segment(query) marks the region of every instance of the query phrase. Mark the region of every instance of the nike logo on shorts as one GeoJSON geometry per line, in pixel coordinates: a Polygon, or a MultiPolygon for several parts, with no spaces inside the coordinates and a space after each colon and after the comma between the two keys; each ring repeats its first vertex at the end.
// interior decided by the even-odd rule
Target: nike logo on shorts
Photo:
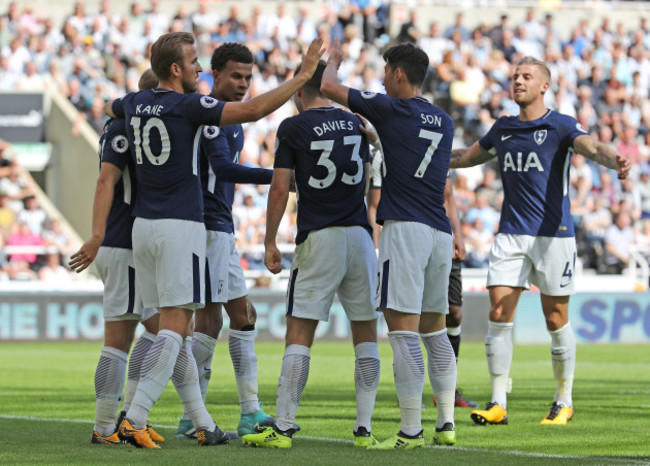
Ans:
{"type": "Polygon", "coordinates": [[[512,137],[512,135],[506,135],[508,136],[503,135],[502,137],[501,135],[501,141],[504,141],[512,137]]]}

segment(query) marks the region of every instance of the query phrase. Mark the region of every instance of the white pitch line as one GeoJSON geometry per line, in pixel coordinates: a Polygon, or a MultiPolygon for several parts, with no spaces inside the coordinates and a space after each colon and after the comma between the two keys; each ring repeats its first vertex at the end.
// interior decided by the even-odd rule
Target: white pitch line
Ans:
{"type": "MultiPolygon", "coordinates": [[[[612,463],[633,464],[640,464],[647,465],[649,461],[639,460],[628,458],[597,457],[587,457],[567,455],[561,455],[531,452],[526,452],[515,450],[499,450],[479,448],[455,447],[447,447],[428,445],[426,448],[438,449],[436,448],[451,449],[455,451],[476,452],[505,454],[514,456],[525,457],[555,459],[599,460],[612,463]]],[[[53,418],[44,418],[40,417],[11,415],[0,414],[0,419],[11,419],[33,421],[57,422],[83,424],[93,424],[93,421],[85,419],[53,418]]],[[[353,440],[303,435],[299,435],[299,439],[321,441],[333,443],[354,444],[353,440]]],[[[176,426],[153,424],[154,427],[173,429],[178,428],[176,426]]]]}

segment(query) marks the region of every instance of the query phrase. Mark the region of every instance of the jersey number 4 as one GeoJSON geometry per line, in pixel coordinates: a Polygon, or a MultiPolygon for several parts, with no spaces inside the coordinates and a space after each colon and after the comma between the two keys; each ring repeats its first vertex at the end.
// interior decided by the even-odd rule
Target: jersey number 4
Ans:
{"type": "Polygon", "coordinates": [[[142,151],[152,165],[162,165],[168,160],[170,153],[170,139],[166,128],[162,120],[158,118],[152,118],[148,119],[143,128],[140,128],[141,122],[141,117],[132,117],[129,124],[133,127],[134,133],[135,157],[138,164],[143,164],[142,151]],[[154,127],[159,133],[161,144],[161,149],[160,154],[153,154],[150,145],[150,133],[154,127]]]}
{"type": "MultiPolygon", "coordinates": [[[[320,140],[311,142],[310,150],[318,150],[322,151],[317,164],[326,168],[327,174],[324,178],[320,179],[310,176],[308,183],[310,187],[318,189],[323,189],[327,188],[333,184],[336,178],[337,172],[337,167],[329,158],[332,152],[334,145],[334,140],[320,140]]],[[[353,146],[352,151],[351,160],[357,163],[357,170],[355,174],[351,175],[344,173],[341,177],[342,182],[349,185],[355,185],[361,182],[363,175],[363,162],[359,154],[360,145],[362,139],[360,135],[350,135],[344,137],[343,144],[347,146],[353,146]]]]}

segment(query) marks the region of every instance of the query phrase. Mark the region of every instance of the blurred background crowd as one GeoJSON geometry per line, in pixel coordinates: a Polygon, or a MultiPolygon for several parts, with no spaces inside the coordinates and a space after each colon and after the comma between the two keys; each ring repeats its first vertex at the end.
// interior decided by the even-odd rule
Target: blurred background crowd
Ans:
{"type": "MultiPolygon", "coordinates": [[[[650,257],[650,46],[650,25],[647,17],[640,14],[637,25],[612,24],[606,15],[597,27],[589,27],[587,20],[577,20],[573,28],[558,30],[552,13],[529,9],[523,22],[515,22],[504,13],[496,24],[485,23],[470,29],[461,11],[448,23],[434,21],[423,29],[414,8],[393,37],[389,36],[389,0],[339,0],[324,4],[315,22],[306,3],[290,15],[285,3],[278,3],[273,14],[263,14],[259,6],[231,6],[227,15],[216,15],[209,0],[180,5],[174,16],[160,12],[160,1],[132,2],[127,15],[114,14],[109,0],[101,0],[94,11],[87,11],[83,3],[77,3],[61,25],[20,2],[12,2],[0,17],[0,90],[55,90],[64,94],[79,112],[78,125],[89,123],[99,134],[104,126],[103,103],[136,89],[139,76],[149,65],[150,45],[166,31],[188,31],[197,36],[200,64],[208,71],[212,51],[223,42],[244,42],[257,57],[249,98],[273,88],[293,74],[306,44],[320,36],[327,46],[335,39],[341,40],[344,59],[338,74],[343,83],[367,91],[382,92],[383,49],[395,43],[409,41],[420,45],[430,57],[430,69],[423,88],[426,97],[448,112],[456,122],[455,147],[467,146],[484,134],[499,116],[518,114],[509,86],[514,64],[527,54],[546,61],[554,76],[545,102],[549,108],[576,118],[593,136],[632,160],[634,167],[631,178],[621,183],[613,173],[576,154],[572,159],[570,187],[581,267],[603,273],[619,273],[626,268],[632,255],[650,257]]],[[[47,219],[31,191],[29,177],[10,156],[11,146],[3,143],[0,172],[0,280],[56,276],[66,279],[59,263],[70,251],[69,241],[61,237],[59,221],[47,219]],[[43,246],[43,254],[18,254],[20,245],[43,246]]],[[[503,193],[496,161],[478,168],[456,171],[452,176],[468,252],[465,267],[486,268],[489,249],[498,224],[503,193]]],[[[267,186],[238,186],[233,213],[245,268],[262,270],[267,186]]],[[[280,122],[296,111],[290,102],[267,118],[245,126],[246,138],[240,161],[249,166],[273,168],[275,132],[280,122]]],[[[281,242],[292,244],[295,234],[295,199],[289,206],[278,234],[281,242]]],[[[212,86],[211,73],[203,72],[198,91],[208,94],[212,86]]]]}

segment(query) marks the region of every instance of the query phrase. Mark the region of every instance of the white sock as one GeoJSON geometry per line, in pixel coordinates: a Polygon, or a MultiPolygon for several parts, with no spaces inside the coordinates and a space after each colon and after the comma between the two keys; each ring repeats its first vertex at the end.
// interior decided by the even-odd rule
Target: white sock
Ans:
{"type": "Polygon", "coordinates": [[[378,350],[378,346],[376,342],[364,342],[355,346],[355,384],[357,411],[357,418],[355,423],[353,429],[356,432],[360,426],[365,427],[369,433],[371,430],[371,419],[374,407],[379,382],[380,370],[380,360],[378,350]]]}
{"type": "Polygon", "coordinates": [[[439,331],[427,334],[420,335],[426,349],[429,374],[429,378],[437,403],[437,416],[436,427],[441,428],[447,423],[454,423],[455,391],[456,387],[457,371],[455,355],[447,334],[447,330],[445,329],[439,331]]]}
{"type": "Polygon", "coordinates": [[[115,348],[104,346],[102,350],[95,374],[96,407],[95,414],[95,424],[94,429],[100,435],[105,437],[111,435],[115,430],[115,423],[117,414],[120,404],[124,383],[127,361],[127,354],[120,350],[115,348]]]}
{"type": "Polygon", "coordinates": [[[559,404],[565,407],[572,407],[572,387],[574,378],[576,358],[576,340],[570,323],[568,323],[560,329],[553,331],[549,331],[552,339],[551,346],[552,363],[555,380],[557,381],[557,388],[554,399],[559,404]]]}
{"type": "Polygon", "coordinates": [[[196,363],[192,351],[192,343],[187,339],[184,343],[178,355],[172,374],[171,379],[184,406],[184,412],[188,418],[192,420],[197,430],[204,429],[211,431],[214,429],[215,424],[205,407],[201,394],[196,363]]]}
{"type": "Polygon", "coordinates": [[[127,418],[131,421],[134,428],[140,429],[145,427],[149,412],[163,391],[172,376],[178,355],[183,343],[182,335],[167,329],[159,331],[154,343],[144,359],[139,383],[130,407],[127,413],[127,418]]]}
{"type": "Polygon", "coordinates": [[[131,403],[135,394],[140,377],[142,363],[147,353],[155,340],[156,336],[146,330],[139,338],[134,347],[129,358],[128,371],[128,375],[124,391],[123,408],[121,409],[125,412],[129,410],[131,403]]]}
{"type": "Polygon", "coordinates": [[[422,396],[424,384],[424,363],[418,333],[407,331],[394,331],[388,333],[389,340],[393,350],[393,368],[395,384],[401,415],[401,432],[407,435],[416,435],[422,430],[421,419],[422,396]]]}
{"type": "Polygon", "coordinates": [[[191,345],[192,352],[195,360],[198,372],[199,382],[202,398],[205,403],[209,382],[211,375],[211,366],[217,341],[216,339],[202,333],[195,332],[192,338],[191,345]]]}
{"type": "Polygon", "coordinates": [[[234,370],[241,411],[243,414],[256,412],[260,409],[258,397],[258,387],[257,358],[255,352],[255,344],[256,330],[241,331],[229,329],[229,351],[234,370]]]}
{"type": "Polygon", "coordinates": [[[276,424],[278,428],[283,431],[293,428],[300,399],[308,378],[310,363],[310,348],[306,346],[296,344],[287,346],[283,359],[281,373],[278,383],[276,417],[276,424]]]}
{"type": "Polygon", "coordinates": [[[488,368],[491,377],[492,393],[492,397],[491,401],[497,403],[506,410],[507,406],[507,395],[511,390],[511,381],[509,375],[513,354],[513,323],[504,323],[489,321],[488,326],[488,332],[485,341],[485,346],[488,368]]]}

